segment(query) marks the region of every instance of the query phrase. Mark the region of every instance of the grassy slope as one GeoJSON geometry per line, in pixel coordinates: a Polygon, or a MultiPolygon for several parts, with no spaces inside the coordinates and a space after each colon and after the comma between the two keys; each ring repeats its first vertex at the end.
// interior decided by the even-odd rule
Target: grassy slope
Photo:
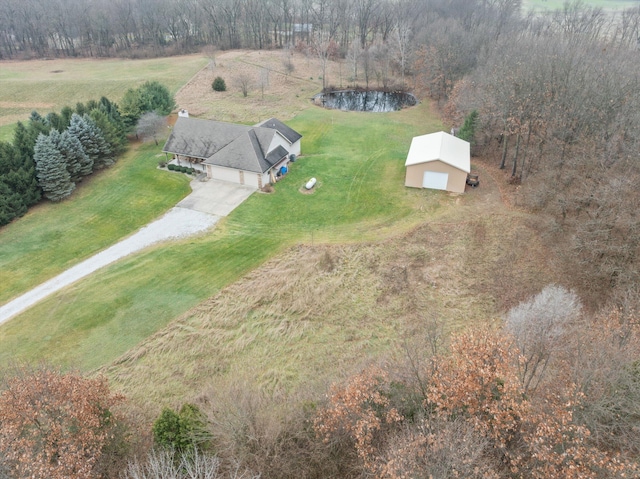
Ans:
{"type": "Polygon", "coordinates": [[[150,144],[131,150],[111,168],[101,172],[82,183],[69,199],[59,204],[45,202],[31,209],[24,217],[0,230],[0,268],[3,278],[0,288],[0,302],[4,303],[11,298],[25,292],[133,232],[171,207],[189,192],[187,176],[168,174],[156,169],[158,148],[150,144]]]}
{"type": "Polygon", "coordinates": [[[482,187],[460,196],[424,191],[411,191],[418,209],[411,216],[424,222],[419,226],[381,241],[293,246],[180,317],[102,370],[118,390],[122,391],[152,419],[164,405],[176,407],[185,402],[198,402],[208,409],[234,397],[261,397],[266,394],[283,407],[284,396],[297,400],[314,395],[314,391],[324,391],[326,384],[368,362],[396,356],[402,362],[405,346],[422,352],[433,333],[495,320],[502,311],[554,281],[553,262],[540,239],[537,218],[506,208],[495,184],[486,172],[481,170],[482,187]]]}
{"type": "MultiPolygon", "coordinates": [[[[300,241],[311,241],[312,237],[332,241],[353,241],[387,235],[404,222],[405,227],[420,221],[420,215],[410,217],[415,205],[416,194],[402,188],[404,158],[409,140],[415,133],[437,129],[441,125],[432,119],[426,104],[407,112],[379,115],[333,112],[310,108],[290,123],[305,135],[304,151],[308,156],[296,162],[286,180],[276,185],[276,193],[271,195],[256,194],[235,211],[214,233],[174,245],[155,248],[112,266],[52,297],[11,321],[0,329],[0,361],[16,358],[32,360],[45,358],[51,361],[85,369],[95,368],[112,360],[164,325],[170,320],[229,284],[270,257],[300,241]],[[298,190],[311,175],[319,179],[317,191],[311,195],[302,195],[298,190]]],[[[16,250],[7,256],[16,255],[24,246],[15,246],[16,250]]],[[[125,175],[119,178],[126,184],[132,175],[125,175]]],[[[34,270],[37,263],[32,263],[25,269],[34,270]]],[[[84,206],[89,215],[93,207],[84,206]]],[[[44,228],[53,235],[56,229],[44,228]]]]}

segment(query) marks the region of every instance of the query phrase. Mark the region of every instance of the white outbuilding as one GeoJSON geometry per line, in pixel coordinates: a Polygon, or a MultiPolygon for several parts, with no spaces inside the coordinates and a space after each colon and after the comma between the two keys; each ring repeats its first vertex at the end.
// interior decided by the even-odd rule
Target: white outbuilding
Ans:
{"type": "Polygon", "coordinates": [[[465,191],[467,175],[470,171],[470,143],[444,132],[438,132],[419,136],[413,138],[405,164],[406,170],[405,186],[409,187],[437,189],[460,193],[465,191]]]}

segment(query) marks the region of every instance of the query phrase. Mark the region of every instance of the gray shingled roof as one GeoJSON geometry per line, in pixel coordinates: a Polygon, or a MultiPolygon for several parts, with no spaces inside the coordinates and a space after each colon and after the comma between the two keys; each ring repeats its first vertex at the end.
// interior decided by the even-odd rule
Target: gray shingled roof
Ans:
{"type": "Polygon", "coordinates": [[[286,149],[280,146],[268,153],[268,149],[277,131],[288,140],[295,138],[294,142],[301,138],[299,134],[276,119],[271,119],[254,127],[229,123],[189,118],[179,117],[162,151],[206,160],[202,163],[254,172],[263,173],[284,158],[288,153],[286,149]]]}
{"type": "Polygon", "coordinates": [[[257,124],[256,127],[264,127],[274,129],[276,130],[289,141],[290,145],[302,138],[302,135],[275,118],[271,118],[269,119],[257,124]]]}

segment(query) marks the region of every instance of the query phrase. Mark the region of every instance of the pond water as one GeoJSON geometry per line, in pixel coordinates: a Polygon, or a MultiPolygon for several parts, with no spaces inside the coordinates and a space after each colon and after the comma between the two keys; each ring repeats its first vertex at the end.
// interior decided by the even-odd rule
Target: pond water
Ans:
{"type": "Polygon", "coordinates": [[[347,111],[383,112],[396,111],[409,106],[415,106],[418,102],[414,94],[403,92],[368,91],[352,90],[341,90],[321,93],[313,97],[314,103],[325,108],[336,109],[347,111]]]}

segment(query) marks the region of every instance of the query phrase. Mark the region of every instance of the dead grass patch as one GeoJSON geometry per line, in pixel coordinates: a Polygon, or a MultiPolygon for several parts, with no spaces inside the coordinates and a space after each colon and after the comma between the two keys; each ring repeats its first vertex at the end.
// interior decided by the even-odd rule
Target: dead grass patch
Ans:
{"type": "MultiPolygon", "coordinates": [[[[247,123],[254,123],[256,118],[265,118],[276,116],[282,120],[288,120],[304,109],[314,107],[311,100],[313,96],[322,90],[321,65],[317,58],[294,52],[291,58],[294,66],[293,72],[288,73],[283,63],[282,51],[253,51],[238,50],[224,52],[216,57],[216,63],[202,69],[176,94],[176,101],[179,108],[187,109],[193,116],[224,121],[247,123]],[[242,77],[250,79],[249,96],[244,97],[238,86],[234,84],[234,79],[242,77]],[[219,76],[225,80],[227,87],[226,92],[215,92],[212,88],[213,79],[219,76]]],[[[348,80],[347,65],[337,62],[329,62],[327,69],[327,77],[331,84],[341,87],[357,86],[348,80]]]]}

